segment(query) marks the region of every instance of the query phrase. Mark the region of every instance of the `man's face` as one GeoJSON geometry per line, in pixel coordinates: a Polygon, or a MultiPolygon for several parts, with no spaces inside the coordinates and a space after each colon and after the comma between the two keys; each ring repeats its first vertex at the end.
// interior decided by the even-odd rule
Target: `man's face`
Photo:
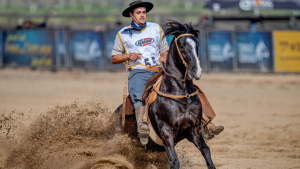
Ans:
{"type": "Polygon", "coordinates": [[[134,21],[137,19],[138,22],[142,24],[144,24],[146,21],[146,8],[144,7],[140,7],[135,9],[134,9],[133,13],[134,17],[133,17],[131,12],[130,15],[130,16],[133,20],[134,21]]]}

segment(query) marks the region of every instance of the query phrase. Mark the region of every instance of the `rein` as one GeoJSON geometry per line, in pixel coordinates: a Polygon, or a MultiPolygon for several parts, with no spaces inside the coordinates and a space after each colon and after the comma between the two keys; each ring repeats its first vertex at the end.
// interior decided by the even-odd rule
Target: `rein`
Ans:
{"type": "MultiPolygon", "coordinates": [[[[184,79],[179,78],[168,73],[166,71],[164,68],[163,64],[161,63],[163,70],[166,75],[171,77],[177,80],[178,81],[182,81],[184,82],[186,78],[188,70],[188,65],[183,58],[180,51],[177,43],[178,39],[184,36],[194,36],[191,34],[182,34],[175,38],[174,42],[175,42],[179,55],[186,69],[186,70],[185,74],[184,79]]],[[[197,90],[191,94],[181,95],[173,95],[165,94],[159,91],[159,88],[158,90],[154,84],[153,87],[153,88],[156,93],[162,96],[170,98],[189,98],[196,95],[197,93],[198,95],[198,90],[197,90]]]]}
{"type": "Polygon", "coordinates": [[[187,95],[189,94],[183,95],[175,95],[165,94],[159,91],[159,89],[155,86],[157,85],[153,85],[153,88],[156,93],[162,96],[170,98],[189,98],[198,94],[198,93],[199,92],[197,88],[196,91],[191,94],[187,95]]]}
{"type": "Polygon", "coordinates": [[[184,82],[185,80],[187,75],[188,69],[188,65],[183,58],[179,49],[177,42],[180,37],[187,36],[194,36],[191,34],[181,34],[183,35],[178,35],[180,36],[176,37],[174,42],[175,42],[179,55],[182,60],[183,63],[186,68],[185,76],[184,77],[184,82]]]}

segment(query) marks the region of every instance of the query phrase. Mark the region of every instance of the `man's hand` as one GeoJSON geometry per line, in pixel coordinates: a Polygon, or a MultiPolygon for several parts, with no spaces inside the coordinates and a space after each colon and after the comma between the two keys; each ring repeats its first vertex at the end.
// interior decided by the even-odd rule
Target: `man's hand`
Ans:
{"type": "Polygon", "coordinates": [[[135,61],[141,58],[140,54],[141,56],[142,54],[141,53],[137,53],[133,52],[135,53],[130,53],[129,55],[129,59],[133,61],[135,61]]]}
{"type": "Polygon", "coordinates": [[[159,58],[160,63],[161,62],[165,62],[166,60],[166,55],[164,58],[163,56],[159,58]]]}
{"type": "Polygon", "coordinates": [[[139,55],[143,55],[140,53],[129,53],[131,54],[119,55],[113,55],[111,59],[111,63],[116,64],[122,63],[129,60],[135,61],[140,58],[142,57],[139,55]]]}
{"type": "Polygon", "coordinates": [[[159,61],[163,63],[165,65],[167,57],[168,51],[167,49],[167,51],[163,52],[162,56],[159,58],[159,61]]]}

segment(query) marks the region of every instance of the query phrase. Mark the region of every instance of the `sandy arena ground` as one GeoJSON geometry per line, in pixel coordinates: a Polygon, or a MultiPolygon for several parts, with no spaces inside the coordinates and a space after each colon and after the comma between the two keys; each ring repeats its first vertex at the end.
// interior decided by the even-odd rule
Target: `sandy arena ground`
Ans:
{"type": "MultiPolygon", "coordinates": [[[[300,169],[300,75],[252,74],[204,73],[200,81],[195,81],[206,94],[217,114],[214,123],[225,125],[225,131],[209,142],[214,163],[217,168],[224,169],[300,169]]],[[[13,69],[7,68],[0,70],[0,114],[4,116],[9,114],[22,113],[27,117],[21,120],[22,126],[16,129],[21,133],[42,114],[47,114],[52,107],[68,105],[75,101],[83,101],[101,98],[111,113],[122,101],[122,93],[124,82],[124,72],[85,72],[81,70],[51,72],[43,70],[32,71],[27,69],[13,69]]],[[[192,143],[184,140],[176,146],[181,168],[207,168],[201,154],[192,143]]],[[[8,131],[0,124],[1,138],[3,142],[0,142],[0,169],[6,168],[8,159],[12,153],[11,149],[17,148],[18,136],[11,142],[4,144],[8,131]]],[[[18,168],[32,168],[20,164],[18,168]]],[[[74,164],[72,168],[76,167],[82,163],[74,164]]],[[[45,165],[43,168],[53,168],[45,165]]]]}

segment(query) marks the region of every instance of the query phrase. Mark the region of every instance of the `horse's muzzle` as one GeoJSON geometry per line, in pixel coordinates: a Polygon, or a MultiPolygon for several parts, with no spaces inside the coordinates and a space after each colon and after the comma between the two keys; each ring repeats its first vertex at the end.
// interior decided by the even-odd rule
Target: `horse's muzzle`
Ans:
{"type": "Polygon", "coordinates": [[[194,74],[188,73],[188,76],[192,79],[199,80],[201,76],[201,74],[198,78],[197,73],[192,73],[194,74]]]}
{"type": "Polygon", "coordinates": [[[201,68],[199,69],[198,67],[197,71],[188,71],[188,75],[189,74],[191,79],[199,80],[202,74],[202,69],[201,68]]]}

